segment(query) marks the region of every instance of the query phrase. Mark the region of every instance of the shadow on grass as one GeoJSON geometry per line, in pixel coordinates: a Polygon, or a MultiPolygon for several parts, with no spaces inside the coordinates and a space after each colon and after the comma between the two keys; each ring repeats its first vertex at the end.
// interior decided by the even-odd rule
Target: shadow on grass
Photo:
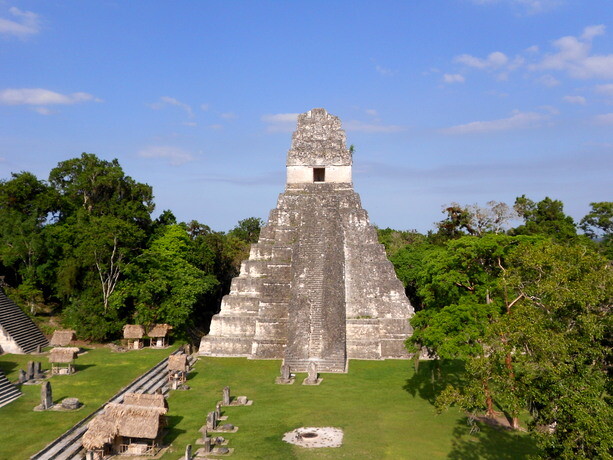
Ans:
{"type": "Polygon", "coordinates": [[[97,365],[95,364],[77,364],[75,363],[74,367],[76,372],[81,371],[82,371],[91,367],[95,367],[97,365]]]}
{"type": "Polygon", "coordinates": [[[199,374],[199,372],[195,371],[190,371],[187,375],[186,379],[187,381],[191,380],[199,374]]]}
{"type": "Polygon", "coordinates": [[[164,442],[168,445],[172,444],[178,436],[186,432],[186,430],[181,429],[177,428],[177,427],[183,419],[183,416],[175,415],[167,415],[168,427],[167,425],[168,431],[164,438],[164,442]]]}
{"type": "Polygon", "coordinates": [[[14,362],[10,361],[0,361],[0,368],[4,373],[4,374],[8,376],[8,374],[12,373],[18,366],[18,364],[14,362]]]}
{"type": "Polygon", "coordinates": [[[471,425],[467,423],[467,417],[458,421],[453,431],[452,449],[447,458],[451,460],[511,460],[524,459],[536,453],[535,441],[527,435],[518,433],[508,429],[501,429],[489,427],[481,423],[472,424],[473,430],[471,434],[471,425]]]}
{"type": "Polygon", "coordinates": [[[402,388],[414,397],[417,396],[433,404],[440,393],[449,385],[459,385],[464,367],[463,362],[459,360],[433,360],[431,361],[420,361],[418,367],[411,377],[406,382],[402,388]]]}

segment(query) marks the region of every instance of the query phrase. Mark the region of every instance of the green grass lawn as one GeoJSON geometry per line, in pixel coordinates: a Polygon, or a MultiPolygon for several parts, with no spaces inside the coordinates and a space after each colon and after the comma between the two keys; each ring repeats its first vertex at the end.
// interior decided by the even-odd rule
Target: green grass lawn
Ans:
{"type": "MultiPolygon", "coordinates": [[[[273,384],[279,372],[280,361],[260,361],[237,358],[200,358],[188,382],[192,390],[172,392],[168,400],[170,432],[165,441],[172,442],[172,449],[162,458],[175,460],[182,455],[187,444],[197,448],[198,429],[205,423],[206,414],[214,409],[224,386],[230,385],[232,396],[245,395],[254,401],[253,406],[224,408],[224,413],[229,416],[228,422],[239,427],[239,432],[225,435],[234,451],[232,459],[422,459],[426,460],[445,459],[471,460],[476,459],[522,459],[534,452],[533,443],[527,435],[481,426],[479,432],[470,434],[466,418],[454,410],[438,415],[432,404],[435,389],[431,381],[431,362],[421,363],[418,375],[414,374],[412,362],[395,360],[383,361],[351,361],[349,374],[324,374],[321,386],[301,386],[305,374],[298,374],[296,382],[290,386],[273,384]],[[338,427],[344,430],[343,446],[338,448],[304,449],[281,441],[283,434],[301,426],[338,427]]],[[[453,368],[445,374],[447,379],[453,379],[453,368]]]]}
{"type": "MultiPolygon", "coordinates": [[[[145,349],[123,353],[114,353],[108,348],[89,349],[87,353],[79,356],[76,362],[77,373],[71,375],[53,376],[50,380],[52,387],[53,399],[56,404],[66,397],[76,397],[85,404],[80,410],[72,412],[60,412],[54,411],[34,412],[33,408],[40,403],[40,385],[22,385],[23,396],[0,409],[0,460],[22,460],[26,459],[99,407],[123,387],[167,356],[173,349],[159,350],[145,349]]],[[[26,369],[28,361],[34,360],[42,362],[43,369],[50,369],[47,356],[9,354],[0,356],[0,367],[12,382],[17,381],[19,369],[26,369]]]]}

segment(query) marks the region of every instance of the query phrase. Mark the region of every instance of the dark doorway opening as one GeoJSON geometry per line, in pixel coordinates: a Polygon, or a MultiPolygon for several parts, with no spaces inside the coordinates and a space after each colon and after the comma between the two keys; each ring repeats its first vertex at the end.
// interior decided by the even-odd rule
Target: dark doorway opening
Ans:
{"type": "Polygon", "coordinates": [[[313,181],[316,182],[325,182],[325,168],[313,168],[313,181]]]}

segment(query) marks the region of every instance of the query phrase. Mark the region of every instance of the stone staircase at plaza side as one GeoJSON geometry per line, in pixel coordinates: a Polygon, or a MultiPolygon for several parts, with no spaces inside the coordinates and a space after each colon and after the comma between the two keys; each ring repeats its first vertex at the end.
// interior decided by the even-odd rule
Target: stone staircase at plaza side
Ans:
{"type": "Polygon", "coordinates": [[[315,362],[320,372],[346,372],[345,337],[344,328],[345,320],[342,308],[332,308],[336,304],[342,304],[345,293],[338,289],[339,281],[342,277],[342,263],[343,257],[342,230],[337,223],[338,203],[326,193],[316,191],[308,196],[303,197],[305,213],[299,230],[300,234],[296,255],[293,261],[296,271],[294,281],[299,298],[308,299],[302,303],[305,307],[303,313],[288,323],[288,328],[303,328],[294,335],[304,341],[303,347],[289,346],[286,352],[285,361],[291,369],[299,372],[307,370],[310,362],[315,362]]]}
{"type": "Polygon", "coordinates": [[[30,353],[36,351],[37,346],[44,347],[48,345],[48,341],[40,330],[28,316],[11,300],[6,295],[2,289],[0,289],[0,326],[4,331],[18,346],[22,353],[30,353]]]}
{"type": "Polygon", "coordinates": [[[11,383],[2,371],[0,371],[0,407],[8,404],[21,396],[21,391],[11,383]]]}

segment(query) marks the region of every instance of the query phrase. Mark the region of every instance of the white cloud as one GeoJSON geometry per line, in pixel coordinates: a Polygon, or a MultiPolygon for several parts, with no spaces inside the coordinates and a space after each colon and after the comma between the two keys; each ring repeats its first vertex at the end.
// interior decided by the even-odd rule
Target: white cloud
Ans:
{"type": "Polygon", "coordinates": [[[195,158],[189,153],[180,148],[171,146],[150,146],[141,150],[137,153],[139,157],[146,158],[156,158],[167,159],[170,165],[174,166],[178,166],[194,160],[195,158]]]}
{"type": "Polygon", "coordinates": [[[223,129],[223,125],[221,124],[212,124],[207,127],[210,128],[208,129],[217,130],[215,131],[223,129]]]}
{"type": "Polygon", "coordinates": [[[34,107],[33,110],[38,113],[42,115],[51,115],[55,113],[57,113],[47,107],[34,107]]]}
{"type": "Polygon", "coordinates": [[[174,106],[178,107],[182,109],[187,113],[188,117],[192,118],[194,115],[191,107],[187,104],[180,101],[172,97],[164,96],[160,98],[160,101],[153,103],[149,105],[152,109],[157,110],[161,109],[168,105],[174,106]]]}
{"type": "Polygon", "coordinates": [[[101,100],[88,93],[80,92],[69,94],[63,94],[40,88],[23,88],[21,89],[7,89],[0,91],[0,105],[35,105],[39,106],[54,105],[69,105],[83,102],[92,101],[101,102],[101,100]]]}
{"type": "Polygon", "coordinates": [[[383,67],[379,65],[375,65],[375,69],[377,72],[378,73],[383,76],[391,76],[395,74],[396,72],[393,70],[392,69],[383,67]]]}
{"type": "Polygon", "coordinates": [[[223,119],[229,120],[232,119],[236,119],[237,117],[237,115],[235,113],[231,112],[224,112],[226,113],[221,113],[220,116],[223,119]]]}
{"type": "Polygon", "coordinates": [[[551,75],[547,74],[545,74],[538,78],[538,82],[548,87],[552,87],[560,85],[560,81],[551,75]]]}
{"type": "Polygon", "coordinates": [[[185,125],[183,126],[196,127],[197,125],[197,123],[195,122],[185,122],[181,124],[185,125]]]}
{"type": "Polygon", "coordinates": [[[343,123],[343,128],[347,131],[353,131],[371,133],[391,133],[396,132],[403,131],[407,128],[397,125],[383,125],[376,123],[366,123],[359,121],[355,120],[351,120],[343,123]]]}
{"type": "Polygon", "coordinates": [[[613,83],[611,84],[607,84],[597,85],[595,88],[596,92],[609,96],[613,96],[613,83]]]}
{"type": "Polygon", "coordinates": [[[565,96],[563,99],[564,101],[572,104],[585,105],[586,105],[586,101],[585,97],[579,96],[574,96],[568,95],[570,96],[565,96]]]}
{"type": "Polygon", "coordinates": [[[378,116],[378,111],[375,109],[365,109],[365,113],[371,116],[378,116]]]}
{"type": "Polygon", "coordinates": [[[282,113],[278,114],[273,114],[263,115],[261,118],[262,121],[268,124],[267,129],[268,132],[290,132],[294,130],[297,122],[298,113],[282,113]]]}
{"type": "Polygon", "coordinates": [[[548,120],[550,116],[534,112],[521,112],[517,111],[510,117],[502,119],[487,121],[476,121],[465,124],[453,126],[442,130],[444,134],[461,134],[484,133],[522,129],[539,126],[542,122],[548,120]]]}
{"type": "Polygon", "coordinates": [[[593,119],[594,123],[598,125],[613,126],[613,113],[606,113],[608,114],[603,114],[595,116],[593,119]]]}
{"type": "Polygon", "coordinates": [[[468,54],[463,54],[455,57],[454,62],[460,63],[470,67],[473,67],[479,69],[496,69],[503,66],[509,62],[509,58],[502,52],[497,51],[491,53],[484,59],[478,58],[468,54]]]}
{"type": "Polygon", "coordinates": [[[204,103],[200,105],[201,110],[206,111],[208,111],[210,107],[210,104],[204,103]]]}
{"type": "Polygon", "coordinates": [[[444,74],[443,79],[444,83],[461,83],[465,82],[465,78],[460,74],[444,74]]]}
{"type": "Polygon", "coordinates": [[[540,63],[530,66],[534,70],[555,70],[567,72],[571,77],[580,79],[599,78],[608,79],[613,78],[613,54],[603,55],[590,55],[592,44],[592,39],[597,36],[604,34],[606,29],[604,25],[587,26],[579,38],[572,36],[567,36],[557,39],[552,43],[557,52],[553,54],[549,54],[544,57],[540,63]]]}
{"type": "Polygon", "coordinates": [[[22,11],[15,7],[11,7],[8,12],[17,20],[13,20],[2,18],[0,18],[0,35],[13,36],[23,38],[39,33],[40,29],[40,20],[38,15],[29,11],[22,11]]]}
{"type": "Polygon", "coordinates": [[[512,6],[520,7],[530,14],[535,14],[545,12],[553,9],[563,3],[563,0],[472,0],[472,2],[479,5],[496,4],[508,4],[512,6]]]}

